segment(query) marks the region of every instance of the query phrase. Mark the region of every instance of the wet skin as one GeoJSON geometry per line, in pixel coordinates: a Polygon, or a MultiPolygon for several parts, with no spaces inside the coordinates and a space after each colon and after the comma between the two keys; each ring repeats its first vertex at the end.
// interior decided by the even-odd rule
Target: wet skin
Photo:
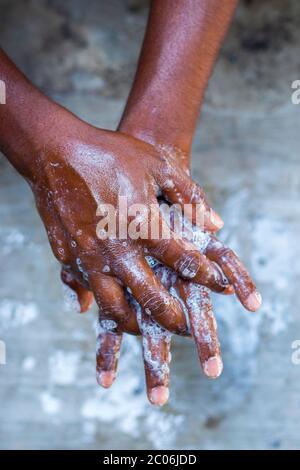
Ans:
{"type": "MultiPolygon", "coordinates": [[[[168,331],[181,334],[187,334],[186,320],[180,302],[169,293],[145,261],[145,251],[179,274],[183,278],[191,279],[190,273],[186,273],[186,266],[192,266],[193,282],[219,292],[228,291],[228,283],[215,263],[220,264],[247,309],[256,310],[260,302],[255,302],[256,290],[253,283],[235,255],[217,242],[212,241],[207,253],[201,253],[184,240],[129,240],[126,245],[120,240],[100,240],[95,236],[98,219],[96,215],[98,203],[109,203],[117,207],[119,195],[128,196],[128,203],[156,204],[157,216],[163,224],[158,208],[157,196],[162,194],[169,202],[181,204],[188,203],[201,204],[205,228],[214,232],[222,226],[222,220],[209,207],[202,190],[187,174],[184,161],[189,149],[198,111],[192,110],[191,97],[178,100],[172,114],[178,123],[171,123],[157,139],[153,138],[158,122],[150,122],[147,116],[149,109],[144,107],[145,122],[139,122],[140,111],[136,103],[146,104],[133,91],[140,88],[139,75],[145,90],[149,90],[140,71],[137,79],[120,127],[123,132],[113,132],[97,129],[82,121],[38,92],[13,65],[4,53],[0,51],[0,77],[7,85],[8,104],[0,109],[0,148],[18,171],[27,179],[34,193],[38,209],[47,231],[53,252],[64,267],[62,277],[78,294],[82,310],[88,309],[94,295],[99,306],[100,319],[111,319],[117,322],[117,331],[101,331],[101,349],[98,354],[98,379],[103,386],[110,386],[114,377],[122,331],[138,333],[147,322],[155,322],[168,331]],[[123,288],[127,286],[142,309],[142,320],[138,323],[129,306],[123,288]],[[183,128],[182,135],[176,135],[170,130],[183,128]],[[179,119],[184,109],[186,113],[182,127],[179,119]],[[174,183],[172,189],[165,182],[170,180],[174,183]],[[145,317],[146,310],[152,314],[145,317]]],[[[167,398],[168,373],[162,381],[150,370],[145,360],[148,394],[152,402],[162,404],[167,398]]],[[[144,333],[154,356],[166,363],[170,343],[167,335],[154,344],[151,337],[144,333]]],[[[217,348],[205,353],[199,339],[199,349],[205,373],[210,376],[218,375],[216,366],[206,367],[207,360],[220,355],[217,348]]],[[[161,15],[159,2],[153,2],[153,24],[160,31],[167,31],[167,19],[161,15]]],[[[182,299],[188,299],[195,284],[177,280],[182,299]]],[[[202,300],[209,294],[201,287],[198,292],[199,305],[210,305],[202,300]]],[[[146,55],[144,60],[154,70],[152,59],[146,55]]],[[[195,100],[198,108],[202,95],[198,93],[195,100]]],[[[226,12],[224,19],[225,28],[230,13],[226,12]]],[[[153,105],[153,92],[147,97],[153,105]]],[[[169,39],[162,34],[162,44],[169,39]]],[[[192,332],[197,342],[196,330],[192,327],[192,332]]],[[[162,89],[165,84],[158,76],[162,89]]]]}
{"type": "MultiPolygon", "coordinates": [[[[119,126],[120,130],[150,143],[159,149],[163,149],[168,158],[177,160],[185,172],[189,172],[191,144],[204,92],[218,51],[237,3],[236,1],[225,1],[221,4],[217,1],[192,1],[174,3],[168,0],[163,5],[159,2],[152,1],[147,29],[135,79],[124,113],[119,126]]],[[[208,290],[193,283],[177,279],[172,287],[185,303],[201,364],[205,374],[212,378],[217,377],[223,371],[215,322],[208,290]]],[[[221,264],[237,295],[246,308],[253,311],[259,308],[261,301],[249,276],[239,259],[229,248],[212,238],[207,248],[211,257],[221,264]],[[246,300],[249,291],[254,295],[246,300]]],[[[145,367],[148,397],[152,403],[164,404],[168,398],[169,373],[167,368],[169,357],[170,341],[168,337],[156,335],[155,341],[144,334],[143,344],[149,343],[146,352],[151,354],[151,358],[161,365],[158,370],[150,366],[145,354],[145,367]]],[[[107,387],[114,380],[121,341],[120,330],[117,335],[101,330],[101,346],[97,354],[98,373],[102,371],[102,376],[107,387]]],[[[156,269],[156,275],[164,278],[166,287],[171,288],[172,273],[166,277],[166,267],[156,269]]],[[[149,322],[149,318],[143,314],[144,322],[149,322]]],[[[211,227],[205,226],[206,230],[211,231],[211,227]]]]}

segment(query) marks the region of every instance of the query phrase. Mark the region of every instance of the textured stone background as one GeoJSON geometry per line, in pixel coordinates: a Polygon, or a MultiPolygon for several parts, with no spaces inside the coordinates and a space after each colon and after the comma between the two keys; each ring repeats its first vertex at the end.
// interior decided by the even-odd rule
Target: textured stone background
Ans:
{"type": "MultiPolygon", "coordinates": [[[[211,200],[227,222],[221,237],[232,245],[248,265],[263,294],[264,305],[260,314],[249,314],[233,299],[217,297],[215,303],[225,363],[224,375],[217,381],[208,381],[201,376],[192,341],[174,338],[170,405],[157,410],[148,405],[145,397],[139,340],[130,337],[124,343],[119,377],[111,391],[98,390],[94,378],[94,351],[93,314],[81,317],[70,311],[63,299],[58,265],[51,255],[43,228],[35,212],[33,199],[26,185],[0,155],[0,338],[7,344],[7,364],[0,367],[0,448],[129,448],[240,449],[299,448],[300,392],[300,367],[291,363],[291,342],[300,338],[299,289],[300,182],[299,107],[291,104],[291,81],[300,78],[299,48],[300,36],[300,3],[296,0],[248,0],[241,3],[212,77],[194,142],[193,161],[194,176],[205,188],[211,200]]],[[[64,0],[16,1],[0,0],[0,43],[29,77],[48,94],[91,123],[112,128],[116,126],[130,86],[145,25],[148,2],[135,0],[64,0]]]]}

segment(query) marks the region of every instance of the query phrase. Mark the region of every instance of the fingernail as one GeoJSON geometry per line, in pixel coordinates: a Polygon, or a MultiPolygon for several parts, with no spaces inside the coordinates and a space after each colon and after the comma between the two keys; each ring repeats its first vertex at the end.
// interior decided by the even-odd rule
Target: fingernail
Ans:
{"type": "Polygon", "coordinates": [[[231,285],[230,285],[226,287],[222,293],[224,295],[230,295],[234,294],[235,290],[234,292],[234,287],[231,285]]]}
{"type": "Polygon", "coordinates": [[[214,274],[214,278],[218,285],[222,290],[220,290],[220,293],[227,293],[225,292],[230,286],[228,280],[225,276],[222,270],[218,264],[214,262],[211,262],[212,265],[214,270],[213,272],[214,274]]]}
{"type": "Polygon", "coordinates": [[[198,258],[194,258],[190,256],[187,256],[183,262],[181,268],[180,267],[181,274],[184,278],[191,279],[192,279],[196,276],[198,271],[199,271],[199,260],[198,258]]]}
{"type": "Polygon", "coordinates": [[[204,371],[206,375],[210,378],[216,378],[220,376],[222,372],[223,368],[223,365],[222,360],[220,356],[213,356],[208,359],[204,364],[204,371]]]}
{"type": "Polygon", "coordinates": [[[163,386],[158,386],[150,390],[149,395],[149,399],[151,403],[155,405],[162,406],[168,401],[169,397],[169,390],[167,387],[163,386]]]}
{"type": "Polygon", "coordinates": [[[253,311],[253,312],[258,310],[260,307],[262,303],[262,298],[259,292],[257,291],[255,291],[249,295],[245,302],[245,305],[248,310],[253,311]]]}
{"type": "Polygon", "coordinates": [[[102,371],[99,373],[97,373],[97,381],[99,385],[105,388],[109,388],[113,383],[115,378],[115,373],[112,371],[102,371]]]}
{"type": "Polygon", "coordinates": [[[80,313],[84,313],[88,311],[92,305],[93,303],[94,298],[92,293],[90,291],[87,296],[86,296],[82,299],[80,299],[80,313]]]}
{"type": "Polygon", "coordinates": [[[210,209],[210,220],[213,225],[219,230],[220,229],[224,226],[224,222],[220,216],[212,209],[210,209]]]}

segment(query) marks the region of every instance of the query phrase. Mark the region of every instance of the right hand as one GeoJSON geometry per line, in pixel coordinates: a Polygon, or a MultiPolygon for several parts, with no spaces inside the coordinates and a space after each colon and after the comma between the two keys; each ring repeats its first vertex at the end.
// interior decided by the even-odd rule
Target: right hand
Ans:
{"type": "MultiPolygon", "coordinates": [[[[218,265],[211,261],[191,243],[172,235],[170,239],[154,238],[121,240],[117,238],[100,239],[95,235],[98,221],[97,210],[99,204],[110,204],[119,213],[118,196],[125,196],[129,207],[133,204],[141,204],[148,210],[151,203],[157,224],[161,227],[165,226],[160,214],[157,196],[163,194],[168,200],[183,206],[188,200],[201,206],[206,223],[210,222],[211,211],[204,198],[202,190],[175,163],[171,163],[150,145],[120,133],[100,130],[88,125],[63,110],[62,114],[57,116],[58,126],[54,135],[50,133],[47,144],[40,148],[35,158],[30,183],[54,253],[58,260],[80,278],[82,282],[92,290],[99,306],[103,312],[125,327],[128,316],[124,306],[126,301],[123,295],[123,286],[129,288],[137,302],[163,327],[172,332],[185,334],[186,322],[179,302],[171,296],[155,276],[145,260],[145,252],[171,268],[183,278],[190,279],[217,292],[222,292],[229,286],[218,265]],[[115,298],[119,299],[119,306],[115,305],[115,298]]],[[[139,224],[148,226],[149,221],[143,213],[139,224]]],[[[249,296],[256,287],[249,283],[249,296]]]]}

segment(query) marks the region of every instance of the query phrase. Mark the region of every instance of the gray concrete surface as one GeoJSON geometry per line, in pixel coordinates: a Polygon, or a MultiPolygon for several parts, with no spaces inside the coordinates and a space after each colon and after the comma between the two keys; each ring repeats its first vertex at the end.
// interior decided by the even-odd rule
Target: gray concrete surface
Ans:
{"type": "MultiPolygon", "coordinates": [[[[222,236],[240,255],[249,267],[263,294],[264,304],[260,314],[248,314],[234,299],[214,297],[225,363],[224,373],[218,381],[208,381],[201,376],[192,341],[174,338],[172,366],[172,383],[170,404],[162,409],[154,409],[146,402],[139,341],[131,336],[124,342],[118,379],[110,391],[99,390],[94,380],[94,315],[78,316],[64,303],[58,265],[51,254],[28,187],[4,159],[0,156],[0,340],[6,341],[7,365],[0,365],[0,448],[50,449],[138,449],[142,448],[221,449],[296,449],[300,447],[299,431],[300,409],[300,367],[291,363],[292,341],[300,339],[299,286],[300,180],[299,107],[291,103],[291,81],[300,78],[299,56],[300,22],[299,2],[267,0],[242,2],[211,81],[195,138],[193,154],[193,175],[205,188],[211,200],[226,221],[222,236]]],[[[128,91],[145,22],[145,2],[131,1],[91,2],[50,0],[46,1],[9,2],[1,0],[1,43],[28,75],[48,93],[82,117],[95,124],[111,128],[116,126],[128,91]]]]}

